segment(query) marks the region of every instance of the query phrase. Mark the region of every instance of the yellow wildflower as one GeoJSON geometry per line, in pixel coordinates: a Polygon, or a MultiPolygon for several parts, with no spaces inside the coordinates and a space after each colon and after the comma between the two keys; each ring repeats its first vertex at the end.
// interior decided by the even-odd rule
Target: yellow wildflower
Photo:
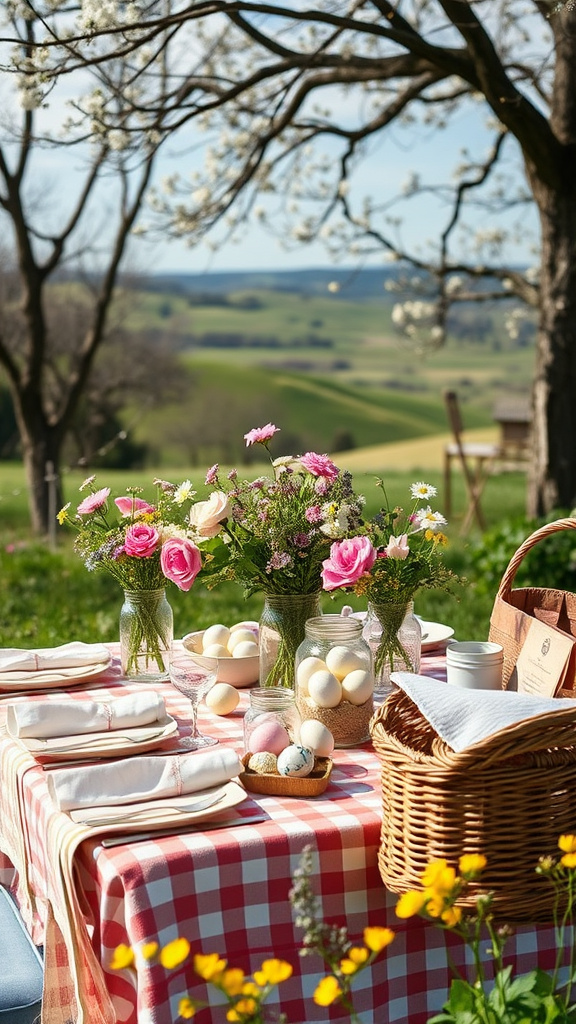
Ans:
{"type": "Polygon", "coordinates": [[[473,877],[481,873],[482,870],[486,867],[487,861],[486,856],[479,854],[468,854],[460,857],[458,866],[460,874],[467,877],[473,877]]]}
{"type": "Polygon", "coordinates": [[[564,853],[573,854],[571,853],[576,853],[576,836],[572,834],[564,834],[559,837],[558,845],[560,850],[564,853]]]}
{"type": "Polygon", "coordinates": [[[260,970],[254,973],[254,978],[258,985],[262,987],[267,985],[274,986],[291,977],[293,970],[292,966],[288,962],[274,958],[263,961],[260,970]]]}
{"type": "Polygon", "coordinates": [[[242,987],[242,994],[246,996],[253,996],[255,999],[259,999],[261,995],[261,992],[258,986],[252,981],[247,981],[242,987]]]}
{"type": "Polygon", "coordinates": [[[142,956],[144,960],[148,961],[154,959],[158,952],[159,947],[158,942],[154,941],[149,941],[151,942],[144,943],[140,951],[142,956]]]}
{"type": "Polygon", "coordinates": [[[462,915],[462,911],[460,907],[454,906],[449,906],[440,915],[443,922],[449,927],[455,927],[460,922],[462,915]]]}
{"type": "Polygon", "coordinates": [[[363,947],[352,947],[348,952],[347,956],[340,961],[340,969],[344,975],[352,975],[362,968],[369,958],[369,950],[363,947]]]}
{"type": "Polygon", "coordinates": [[[134,962],[134,952],[132,948],[125,944],[121,944],[115,948],[110,966],[111,969],[116,970],[120,970],[132,966],[134,962]]]}
{"type": "Polygon", "coordinates": [[[422,875],[422,881],[424,886],[436,895],[444,894],[449,895],[453,890],[456,883],[456,873],[454,868],[449,866],[445,860],[432,861],[427,866],[422,875]]]}
{"type": "Polygon", "coordinates": [[[339,999],[342,994],[342,990],[337,980],[334,976],[330,975],[322,979],[317,986],[313,996],[314,1002],[320,1006],[329,1006],[339,999]]]}
{"type": "Polygon", "coordinates": [[[409,918],[419,913],[423,909],[426,899],[426,894],[422,891],[410,891],[401,895],[396,906],[395,912],[397,917],[404,919],[409,918]]]}
{"type": "Polygon", "coordinates": [[[190,945],[187,939],[183,938],[178,938],[167,944],[160,952],[159,957],[160,962],[165,969],[173,969],[181,965],[188,956],[190,952],[190,945]]]}
{"type": "Polygon", "coordinates": [[[70,506],[71,502],[69,502],[58,512],[56,517],[59,524],[62,525],[65,523],[68,518],[68,510],[70,506]]]}
{"type": "Polygon", "coordinates": [[[566,853],[560,860],[561,865],[569,869],[576,868],[576,853],[566,853]]]}
{"type": "Polygon", "coordinates": [[[258,1001],[251,997],[239,999],[228,1011],[226,1017],[230,1021],[240,1021],[244,1019],[253,1017],[258,1009],[258,1001]]]}
{"type": "Polygon", "coordinates": [[[194,969],[196,973],[206,981],[213,982],[220,976],[225,969],[227,964],[226,960],[221,959],[217,953],[211,954],[195,954],[194,959],[194,969]]]}
{"type": "Polygon", "coordinates": [[[446,907],[446,900],[444,895],[440,893],[429,892],[426,902],[426,912],[432,917],[436,918],[441,917],[446,907]]]}
{"type": "Polygon", "coordinates": [[[183,997],[180,1001],[178,1007],[178,1016],[184,1019],[192,1019],[195,1015],[197,1006],[189,997],[183,997]]]}
{"type": "Polygon", "coordinates": [[[226,995],[233,996],[240,994],[244,983],[245,976],[243,971],[239,968],[229,968],[224,970],[219,980],[219,986],[226,995]]]}
{"type": "Polygon", "coordinates": [[[364,929],[363,936],[366,945],[373,953],[378,953],[392,942],[395,936],[394,931],[387,927],[369,926],[364,929]]]}

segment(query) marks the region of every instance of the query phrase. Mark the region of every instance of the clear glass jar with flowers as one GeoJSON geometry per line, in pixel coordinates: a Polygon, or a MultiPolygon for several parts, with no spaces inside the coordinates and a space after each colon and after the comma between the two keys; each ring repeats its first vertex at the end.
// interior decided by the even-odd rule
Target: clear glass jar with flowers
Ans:
{"type": "Polygon", "coordinates": [[[257,592],[265,594],[260,633],[260,686],[294,687],[294,654],[303,638],[306,620],[321,613],[322,563],[329,556],[331,542],[360,528],[362,500],[353,493],[351,475],[340,470],[328,456],[313,452],[272,458],[268,445],[280,428],[269,423],[244,435],[247,446],[260,445],[267,451],[272,472],[250,480],[241,480],[236,469],[230,472],[225,483],[220,478],[219,465],[211,466],[205,484],[214,488],[207,500],[198,502],[192,507],[190,519],[196,541],[207,555],[202,579],[209,589],[224,581],[234,580],[242,585],[247,596],[257,592]]]}
{"type": "Polygon", "coordinates": [[[421,589],[449,589],[459,578],[442,562],[441,553],[447,540],[444,530],[446,520],[442,514],[431,509],[428,501],[438,493],[433,486],[419,481],[411,485],[411,506],[406,510],[398,505],[390,509],[383,481],[379,478],[376,483],[384,495],[384,503],[377,514],[354,536],[332,543],[329,557],[323,562],[322,575],[324,591],[344,590],[366,598],[368,603],[365,636],[374,651],[375,692],[384,695],[390,686],[390,673],[395,670],[418,671],[421,642],[419,626],[413,615],[414,595],[421,589]]]}
{"type": "Polygon", "coordinates": [[[155,480],[157,497],[154,505],[137,496],[143,488],[127,488],[127,494],[114,499],[116,519],[110,506],[110,487],[95,489],[93,475],[79,487],[89,492],[72,514],[70,501],[58,514],[58,521],[77,529],[75,548],[89,571],[107,571],[124,589],[124,601],[120,615],[120,639],[122,668],[125,676],[148,680],[167,678],[169,657],[173,634],[173,617],[165,592],[167,584],[173,584],[182,591],[189,591],[202,567],[202,554],[193,539],[189,518],[189,507],[195,494],[188,479],[177,486],[167,481],[155,480]]]}

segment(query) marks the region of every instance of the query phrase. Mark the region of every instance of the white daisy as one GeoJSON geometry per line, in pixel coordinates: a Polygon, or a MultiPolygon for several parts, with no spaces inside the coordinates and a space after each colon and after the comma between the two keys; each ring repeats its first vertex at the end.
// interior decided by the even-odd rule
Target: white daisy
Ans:
{"type": "Polygon", "coordinates": [[[433,486],[423,482],[417,482],[411,485],[411,496],[415,499],[422,499],[424,500],[436,496],[438,490],[433,486]]]}
{"type": "Polygon", "coordinates": [[[181,505],[187,500],[195,495],[196,491],[192,487],[191,481],[189,479],[182,482],[176,489],[173,496],[173,499],[176,504],[181,505]]]}

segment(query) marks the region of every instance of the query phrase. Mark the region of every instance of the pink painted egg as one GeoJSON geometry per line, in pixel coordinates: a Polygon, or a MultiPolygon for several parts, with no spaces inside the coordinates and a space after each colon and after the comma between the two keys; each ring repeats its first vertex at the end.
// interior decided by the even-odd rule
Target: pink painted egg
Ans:
{"type": "Polygon", "coordinates": [[[277,755],[290,744],[290,738],[288,732],[284,726],[276,719],[270,718],[255,726],[249,737],[250,753],[269,752],[277,755]]]}

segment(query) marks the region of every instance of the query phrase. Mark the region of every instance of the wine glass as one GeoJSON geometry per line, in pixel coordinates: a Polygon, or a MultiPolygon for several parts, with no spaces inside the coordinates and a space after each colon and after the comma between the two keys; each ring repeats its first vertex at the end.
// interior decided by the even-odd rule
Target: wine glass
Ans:
{"type": "Polygon", "coordinates": [[[217,675],[217,659],[202,657],[203,664],[197,664],[189,654],[181,649],[173,650],[170,659],[169,670],[170,680],[175,687],[190,700],[192,712],[192,731],[190,736],[181,738],[178,746],[187,750],[195,750],[217,744],[218,740],[200,733],[197,726],[197,718],[198,704],[215,682],[217,675]]]}

